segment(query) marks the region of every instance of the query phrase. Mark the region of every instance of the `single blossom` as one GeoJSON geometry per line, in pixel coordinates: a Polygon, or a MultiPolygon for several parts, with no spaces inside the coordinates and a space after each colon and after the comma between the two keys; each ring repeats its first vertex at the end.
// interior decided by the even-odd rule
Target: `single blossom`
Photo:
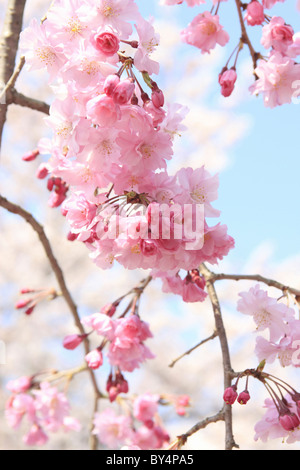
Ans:
{"type": "Polygon", "coordinates": [[[204,53],[208,53],[218,45],[225,46],[229,40],[229,36],[228,34],[219,23],[219,15],[213,15],[207,11],[196,16],[186,29],[182,31],[182,37],[183,41],[200,49],[204,53]]]}
{"type": "Polygon", "coordinates": [[[250,26],[261,25],[264,21],[265,20],[264,9],[263,5],[256,0],[252,0],[248,5],[246,9],[245,18],[245,19],[250,26]]]}

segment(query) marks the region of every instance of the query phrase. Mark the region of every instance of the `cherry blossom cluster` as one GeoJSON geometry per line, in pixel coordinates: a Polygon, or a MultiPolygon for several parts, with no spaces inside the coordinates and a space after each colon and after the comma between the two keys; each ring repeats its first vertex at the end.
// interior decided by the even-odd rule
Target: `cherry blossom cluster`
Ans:
{"type": "MultiPolygon", "coordinates": [[[[35,19],[22,34],[21,42],[29,69],[47,68],[56,95],[47,122],[54,134],[52,140],[42,139],[38,151],[52,155],[49,161],[41,165],[39,177],[51,176],[47,184],[49,190],[54,190],[55,205],[62,203],[62,211],[72,228],[68,239],[82,241],[90,249],[92,259],[103,269],[110,268],[115,260],[128,269],[154,269],[154,275],[162,277],[176,276],[180,269],[188,271],[185,282],[200,290],[201,285],[191,281],[189,272],[205,261],[216,264],[235,244],[224,225],[209,226],[205,218],[218,216],[219,212],[210,205],[217,198],[218,178],[209,174],[203,167],[198,169],[184,168],[171,177],[167,171],[167,161],[173,156],[173,138],[184,130],[182,122],[187,110],[179,105],[169,105],[165,110],[163,93],[150,76],[159,70],[158,64],[150,57],[160,40],[152,25],[141,17],[134,1],[105,0],[80,2],[75,0],[70,3],[54,2],[47,15],[47,19],[40,25],[35,19]],[[149,89],[148,93],[142,89],[137,73],[149,89]],[[188,215],[184,209],[185,205],[192,207],[188,215]],[[202,208],[203,214],[196,210],[197,206],[202,208]]],[[[173,281],[178,284],[178,277],[173,281]]]]}
{"type": "Polygon", "coordinates": [[[179,396],[172,396],[168,395],[162,396],[155,394],[146,393],[135,397],[126,399],[121,401],[123,413],[117,415],[114,409],[108,408],[101,413],[96,413],[94,421],[94,428],[93,432],[98,438],[101,443],[113,449],[120,448],[125,449],[139,450],[158,449],[165,448],[171,439],[163,426],[161,418],[159,415],[159,405],[164,406],[172,404],[175,406],[177,414],[181,416],[186,414],[186,409],[189,405],[189,397],[185,395],[179,396]]]}
{"type": "Polygon", "coordinates": [[[163,448],[169,443],[170,437],[162,425],[158,410],[160,399],[160,395],[152,395],[147,393],[122,403],[127,414],[121,414],[117,415],[113,409],[109,408],[100,413],[96,413],[94,421],[94,428],[93,433],[98,437],[99,441],[110,448],[114,449],[126,446],[127,448],[136,450],[159,449],[163,448]]]}
{"type": "MultiPolygon", "coordinates": [[[[268,11],[279,1],[283,2],[285,0],[253,0],[246,2],[236,1],[241,27],[241,36],[237,45],[233,51],[224,67],[219,75],[219,83],[221,87],[221,92],[224,97],[232,95],[238,75],[236,71],[239,54],[245,45],[248,46],[253,62],[255,78],[255,83],[249,88],[252,94],[262,94],[265,106],[272,108],[286,103],[297,102],[300,94],[300,64],[296,61],[300,54],[300,32],[295,32],[292,26],[286,23],[283,17],[270,15],[268,11]],[[261,44],[266,51],[256,52],[252,44],[247,31],[247,27],[262,27],[261,44]],[[231,59],[233,62],[230,67],[231,59]]],[[[219,11],[223,0],[213,0],[213,7],[211,11],[204,11],[197,15],[182,33],[183,41],[200,49],[203,54],[208,53],[218,45],[225,46],[230,38],[220,23],[219,11]]],[[[205,0],[187,0],[188,6],[196,6],[206,3],[205,0]]],[[[164,4],[171,5],[183,4],[182,0],[165,0],[164,4]]]]}
{"type": "Polygon", "coordinates": [[[174,137],[184,130],[183,120],[187,112],[186,108],[176,104],[165,105],[163,92],[151,77],[159,72],[159,65],[151,56],[160,41],[151,23],[142,18],[134,0],[84,0],[86,1],[53,2],[42,24],[34,19],[20,37],[29,70],[47,68],[55,96],[47,123],[53,131],[53,139],[42,139],[39,144],[39,153],[51,155],[47,163],[42,163],[38,173],[39,178],[48,177],[47,187],[53,192],[49,204],[56,207],[62,203],[61,209],[71,228],[68,238],[85,243],[94,262],[103,269],[111,268],[116,261],[128,269],[153,269],[153,276],[166,278],[166,283],[187,301],[204,300],[203,281],[191,274],[202,262],[217,263],[234,247],[234,240],[227,233],[227,227],[219,224],[210,226],[206,218],[219,216],[219,212],[210,204],[217,199],[218,178],[209,174],[204,167],[198,169],[184,168],[171,177],[167,170],[167,161],[172,158],[174,137]],[[181,269],[187,271],[180,287],[178,273],[181,269]]]}
{"type": "Polygon", "coordinates": [[[35,377],[23,377],[10,381],[6,387],[13,393],[6,404],[5,413],[6,419],[10,427],[16,430],[20,428],[21,424],[24,420],[29,424],[30,428],[23,438],[24,443],[29,446],[41,446],[47,443],[49,437],[49,433],[55,433],[61,430],[66,431],[74,431],[79,432],[81,428],[80,424],[77,419],[70,416],[70,405],[64,393],[59,391],[56,387],[52,387],[48,382],[35,383],[35,377]]]}
{"type": "Polygon", "coordinates": [[[237,308],[241,313],[252,316],[255,323],[257,332],[266,330],[270,333],[268,339],[261,336],[257,336],[255,352],[260,362],[265,359],[266,363],[271,363],[278,359],[282,367],[291,366],[298,367],[300,363],[298,359],[297,350],[300,344],[300,320],[296,318],[296,314],[295,310],[274,298],[269,296],[267,291],[261,289],[258,284],[247,291],[239,294],[241,298],[238,302],[237,308]]]}

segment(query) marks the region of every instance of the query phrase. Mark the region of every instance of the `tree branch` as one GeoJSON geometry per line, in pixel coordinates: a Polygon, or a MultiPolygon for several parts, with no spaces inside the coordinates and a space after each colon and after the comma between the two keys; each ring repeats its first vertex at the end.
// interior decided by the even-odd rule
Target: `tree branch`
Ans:
{"type": "MultiPolygon", "coordinates": [[[[219,300],[214,285],[214,275],[203,263],[198,269],[205,279],[206,283],[206,289],[210,299],[214,313],[216,330],[219,338],[222,354],[224,377],[224,389],[225,389],[231,386],[231,379],[233,371],[231,364],[231,360],[226,332],[224,325],[219,300]]],[[[224,407],[225,433],[225,449],[230,450],[234,447],[238,447],[233,437],[232,420],[232,410],[230,405],[225,404],[224,407]]]]}
{"type": "MultiPolygon", "coordinates": [[[[4,24],[0,39],[0,85],[4,86],[8,82],[14,71],[20,33],[22,29],[23,17],[26,0],[9,0],[8,3],[4,24]]],[[[1,148],[3,130],[7,114],[8,104],[0,104],[0,150],[1,148]]]]}
{"type": "Polygon", "coordinates": [[[251,275],[245,274],[237,274],[239,275],[231,274],[227,274],[219,273],[221,274],[212,273],[211,276],[213,282],[220,280],[232,280],[239,281],[244,280],[255,281],[263,283],[271,287],[276,288],[280,290],[284,293],[288,292],[300,298],[300,290],[292,287],[290,287],[275,280],[267,278],[258,274],[251,275]]]}
{"type": "Polygon", "coordinates": [[[235,0],[236,5],[238,13],[240,23],[241,27],[241,41],[248,46],[250,54],[252,58],[253,66],[254,70],[256,69],[257,65],[257,61],[261,54],[255,51],[247,32],[244,21],[242,13],[242,4],[240,0],[235,0]]]}
{"type": "Polygon", "coordinates": [[[191,348],[187,351],[178,357],[169,364],[170,369],[171,368],[181,359],[187,355],[191,354],[193,351],[207,342],[214,339],[218,335],[216,331],[214,331],[212,335],[198,343],[198,344],[191,348]]]}

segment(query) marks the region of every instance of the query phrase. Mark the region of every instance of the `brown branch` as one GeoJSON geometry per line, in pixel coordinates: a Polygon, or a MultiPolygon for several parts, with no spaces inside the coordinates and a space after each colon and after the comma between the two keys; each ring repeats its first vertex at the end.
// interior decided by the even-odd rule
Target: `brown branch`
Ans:
{"type": "Polygon", "coordinates": [[[7,97],[7,104],[15,104],[20,106],[29,108],[45,114],[49,115],[50,110],[50,106],[46,103],[42,101],[29,97],[19,92],[13,88],[8,92],[7,97]]]}
{"type": "Polygon", "coordinates": [[[190,437],[194,434],[200,430],[205,428],[210,424],[225,420],[225,418],[224,409],[223,409],[215,415],[206,418],[200,421],[193,426],[185,433],[177,437],[176,441],[170,446],[170,449],[174,449],[179,450],[184,446],[188,439],[190,437]]]}
{"type": "Polygon", "coordinates": [[[258,274],[251,275],[245,274],[237,274],[239,275],[231,274],[227,274],[219,273],[221,274],[212,273],[211,277],[214,282],[220,280],[231,280],[240,281],[244,280],[255,281],[263,283],[271,287],[276,288],[280,290],[284,293],[288,292],[300,298],[300,290],[292,287],[290,287],[275,280],[267,278],[258,274]]]}
{"type": "MultiPolygon", "coordinates": [[[[9,201],[0,195],[0,207],[2,207],[11,213],[21,216],[33,229],[37,234],[43,247],[50,264],[54,273],[62,294],[66,302],[73,317],[75,324],[81,335],[84,335],[84,344],[85,354],[88,354],[90,350],[90,344],[84,328],[81,322],[76,305],[66,284],[62,270],[55,257],[50,243],[45,233],[44,229],[31,214],[21,207],[9,201]]],[[[95,409],[98,401],[103,396],[98,387],[94,373],[92,369],[88,369],[93,387],[95,400],[95,409]]],[[[97,447],[96,440],[96,436],[91,436],[92,446],[93,450],[97,447]]]]}
{"type": "Polygon", "coordinates": [[[254,70],[256,69],[257,65],[257,61],[260,56],[260,53],[256,52],[252,44],[246,29],[245,24],[243,17],[242,10],[242,4],[240,0],[235,0],[236,5],[238,13],[240,23],[241,27],[241,41],[248,46],[250,54],[252,58],[253,66],[254,70]]]}
{"type": "MultiPolygon", "coordinates": [[[[0,83],[4,86],[10,79],[13,74],[15,66],[15,62],[18,48],[20,33],[22,29],[23,16],[26,0],[9,0],[4,21],[4,23],[0,39],[0,83]]],[[[0,150],[1,146],[3,130],[6,120],[8,105],[5,103],[0,105],[0,150]]]]}
{"type": "MultiPolygon", "coordinates": [[[[218,335],[222,353],[222,357],[224,376],[224,389],[231,386],[231,379],[233,371],[232,367],[227,337],[222,317],[221,309],[217,294],[214,285],[214,275],[203,263],[198,269],[205,279],[206,283],[206,289],[212,305],[215,321],[216,330],[218,335]]],[[[225,449],[230,450],[234,447],[238,447],[233,437],[232,420],[232,410],[230,405],[225,404],[224,407],[225,433],[225,449]]]]}
{"type": "Polygon", "coordinates": [[[198,344],[191,348],[187,351],[172,361],[169,365],[170,368],[174,367],[175,364],[181,359],[187,355],[191,354],[194,350],[198,348],[207,342],[214,339],[218,335],[216,331],[214,331],[212,335],[198,343],[198,344]]]}

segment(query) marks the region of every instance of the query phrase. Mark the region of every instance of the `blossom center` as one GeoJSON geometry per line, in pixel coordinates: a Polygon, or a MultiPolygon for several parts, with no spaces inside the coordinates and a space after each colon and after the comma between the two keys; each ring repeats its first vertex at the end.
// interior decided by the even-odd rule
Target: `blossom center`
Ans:
{"type": "Polygon", "coordinates": [[[215,34],[217,30],[217,28],[214,22],[206,22],[202,24],[201,23],[200,28],[202,33],[207,35],[209,36],[215,34]]]}

